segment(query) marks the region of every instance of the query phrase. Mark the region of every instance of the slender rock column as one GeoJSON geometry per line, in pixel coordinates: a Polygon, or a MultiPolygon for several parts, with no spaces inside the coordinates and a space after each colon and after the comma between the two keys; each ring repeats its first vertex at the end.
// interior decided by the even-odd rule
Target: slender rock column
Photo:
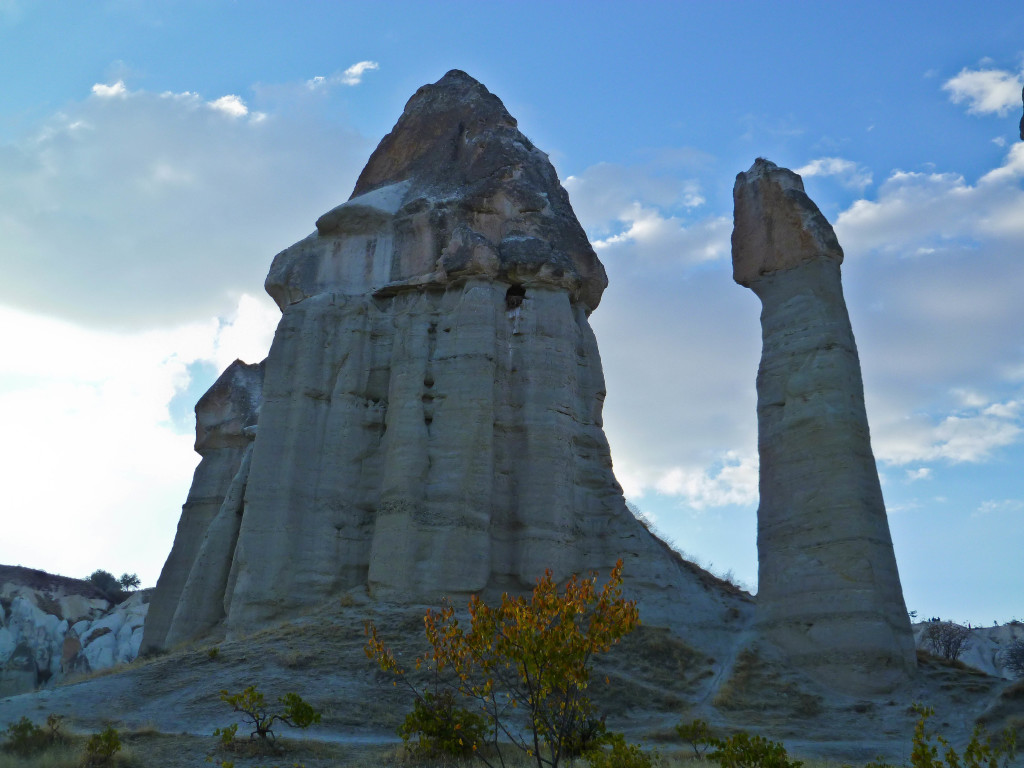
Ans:
{"type": "Polygon", "coordinates": [[[844,254],[830,225],[805,192],[799,175],[759,158],[750,170],[737,176],[734,193],[733,269],[736,282],[753,290],[762,303],[762,356],[757,378],[760,491],[758,518],[759,591],[756,624],[761,635],[783,650],[793,664],[852,692],[886,691],[904,681],[915,665],[915,653],[869,435],[858,355],[841,287],[840,268],[844,254]]]}

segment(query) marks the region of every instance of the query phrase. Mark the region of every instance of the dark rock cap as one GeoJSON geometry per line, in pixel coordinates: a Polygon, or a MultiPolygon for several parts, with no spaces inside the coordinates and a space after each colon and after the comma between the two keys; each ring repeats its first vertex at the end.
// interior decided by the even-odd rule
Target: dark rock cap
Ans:
{"type": "Polygon", "coordinates": [[[382,139],[357,181],[350,200],[403,181],[409,186],[402,191],[402,207],[426,204],[443,215],[437,218],[443,240],[457,234],[463,241],[480,234],[497,253],[500,277],[514,282],[540,279],[574,286],[571,293],[591,310],[597,306],[607,282],[606,274],[575,215],[547,155],[529,141],[498,97],[464,71],[452,70],[434,84],[423,86],[411,97],[393,130],[382,139]]]}
{"type": "Polygon", "coordinates": [[[843,251],[830,224],[812,200],[806,195],[800,175],[758,157],[749,171],[738,173],[734,187],[734,227],[732,235],[733,276],[737,283],[748,286],[766,274],[791,268],[815,259],[830,259],[842,264],[843,251]]]}

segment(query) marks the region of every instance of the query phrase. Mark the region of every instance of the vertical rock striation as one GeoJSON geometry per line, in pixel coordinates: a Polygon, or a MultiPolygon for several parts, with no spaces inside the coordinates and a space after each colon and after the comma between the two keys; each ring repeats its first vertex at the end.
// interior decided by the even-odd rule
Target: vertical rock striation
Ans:
{"type": "Polygon", "coordinates": [[[762,635],[784,650],[794,665],[826,675],[834,684],[856,691],[886,690],[904,680],[915,664],[914,644],[904,602],[868,429],[858,356],[841,287],[840,272],[843,252],[830,225],[804,191],[799,175],[759,158],[750,170],[738,175],[734,189],[733,269],[736,282],[753,290],[761,301],[763,351],[757,378],[760,487],[758,518],[759,584],[756,621],[762,635]]]}
{"type": "MultiPolygon", "coordinates": [[[[181,609],[177,627],[191,626],[198,611],[209,614],[209,608],[200,609],[193,600],[182,600],[194,566],[202,551],[225,543],[222,536],[207,537],[213,522],[221,511],[232,488],[245,481],[239,470],[247,469],[252,434],[257,420],[264,374],[264,363],[249,365],[237,359],[222,374],[196,404],[196,433],[195,450],[203,457],[195,471],[192,485],[182,511],[171,552],[161,572],[146,622],[142,645],[143,652],[170,646],[182,639],[180,631],[167,636],[177,613],[181,609]]],[[[206,620],[202,629],[207,629],[223,617],[222,606],[212,620],[206,620]]],[[[223,588],[213,599],[223,602],[223,588]]],[[[206,576],[202,568],[197,571],[197,579],[206,576]]],[[[211,593],[205,592],[204,603],[210,599],[211,593]]],[[[188,589],[190,594],[196,591],[194,585],[188,589]]]]}
{"type": "MultiPolygon", "coordinates": [[[[653,624],[678,622],[723,631],[722,616],[742,600],[699,578],[639,524],[626,508],[602,428],[603,372],[589,318],[608,282],[548,158],[523,135],[499,99],[464,72],[454,71],[413,95],[394,129],[375,150],[347,202],[318,218],[315,232],[275,257],[265,285],[283,312],[266,364],[258,431],[247,467],[242,516],[225,512],[243,505],[225,500],[216,519],[206,515],[206,544],[182,547],[181,560],[190,563],[189,584],[178,588],[170,577],[161,606],[175,604],[163,642],[197,636],[223,608],[229,633],[245,631],[352,588],[384,600],[415,602],[450,596],[529,589],[548,567],[560,580],[573,572],[607,571],[623,557],[631,591],[643,601],[644,621],[653,624]]],[[[218,499],[238,498],[224,481],[217,488],[218,499]]]]}

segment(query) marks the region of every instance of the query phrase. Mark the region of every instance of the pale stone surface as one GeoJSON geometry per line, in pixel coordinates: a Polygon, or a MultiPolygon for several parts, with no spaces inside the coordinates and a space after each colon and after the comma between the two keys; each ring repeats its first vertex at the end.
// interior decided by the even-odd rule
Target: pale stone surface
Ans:
{"type": "MultiPolygon", "coordinates": [[[[1024,640],[1024,622],[1011,622],[1006,624],[983,627],[971,627],[968,646],[962,653],[958,660],[967,665],[991,675],[1014,680],[1014,673],[1005,666],[1005,652],[1013,642],[1024,640]]],[[[917,647],[929,651],[933,650],[923,636],[930,622],[920,622],[912,626],[917,647]]]]}
{"type": "Polygon", "coordinates": [[[146,627],[142,646],[144,650],[166,647],[167,635],[193,566],[202,548],[208,529],[220,510],[240,468],[251,440],[244,431],[257,422],[263,379],[263,363],[250,365],[236,359],[196,404],[196,435],[195,450],[203,457],[195,471],[192,485],[182,511],[171,552],[161,572],[146,627]]]}
{"type": "Polygon", "coordinates": [[[759,158],[750,170],[736,177],[733,258],[735,280],[752,289],[762,302],[762,357],[757,379],[761,502],[758,511],[759,588],[756,623],[762,635],[783,649],[794,665],[821,674],[837,687],[863,691],[884,690],[903,682],[915,666],[914,645],[904,602],[868,430],[859,361],[839,278],[843,253],[828,222],[804,192],[800,176],[759,158]]]}
{"type": "Polygon", "coordinates": [[[148,607],[149,592],[138,592],[116,605],[96,596],[97,592],[89,582],[52,575],[23,568],[0,566],[0,596],[4,606],[0,613],[0,696],[23,693],[44,685],[52,686],[73,674],[107,667],[134,659],[138,654],[148,607]]]}
{"type": "Polygon", "coordinates": [[[258,429],[248,465],[233,492],[217,490],[223,503],[196,551],[184,591],[157,586],[161,616],[174,614],[167,628],[147,626],[144,647],[186,640],[207,631],[222,616],[233,637],[346,590],[363,590],[376,599],[410,602],[529,589],[548,567],[561,580],[574,572],[607,571],[623,557],[630,591],[641,599],[644,622],[708,628],[696,645],[735,631],[750,603],[682,564],[627,511],[602,428],[603,372],[589,317],[608,281],[546,156],[523,136],[501,102],[467,74],[455,71],[413,95],[398,123],[369,159],[350,200],[319,218],[316,232],[275,257],[265,285],[284,312],[266,364],[258,429]]]}

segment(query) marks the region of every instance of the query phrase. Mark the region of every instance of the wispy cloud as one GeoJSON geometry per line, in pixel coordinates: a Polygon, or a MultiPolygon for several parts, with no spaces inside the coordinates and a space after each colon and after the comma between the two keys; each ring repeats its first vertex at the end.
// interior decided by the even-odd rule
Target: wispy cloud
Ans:
{"type": "Polygon", "coordinates": [[[729,505],[745,505],[755,503],[758,497],[758,459],[756,454],[741,455],[731,450],[718,462],[709,467],[673,467],[654,482],[655,489],[661,493],[680,497],[691,507],[698,510],[729,505]]]}
{"type": "Polygon", "coordinates": [[[996,451],[1024,440],[1024,421],[1021,417],[1021,402],[1009,401],[947,415],[935,422],[919,415],[907,418],[896,431],[885,430],[875,441],[877,455],[883,462],[899,465],[917,462],[943,460],[953,463],[977,463],[989,459],[996,451]]]}
{"type": "Polygon", "coordinates": [[[601,163],[565,180],[564,185],[570,194],[574,209],[603,259],[613,259],[620,253],[649,262],[697,264],[722,258],[728,254],[731,219],[725,216],[693,218],[695,212],[705,205],[706,199],[697,180],[668,174],[653,168],[601,163]]]}
{"type": "Polygon", "coordinates": [[[1024,511],[1024,500],[1018,499],[1004,499],[1000,500],[987,500],[982,502],[977,509],[975,515],[985,515],[1012,512],[1017,512],[1024,511]]]}
{"type": "Polygon", "coordinates": [[[954,77],[943,84],[943,89],[948,92],[952,102],[958,104],[967,103],[969,113],[981,115],[990,114],[1006,116],[1011,109],[1019,109],[1022,105],[1021,92],[1024,85],[1024,75],[997,69],[974,69],[964,68],[954,77]]]}
{"type": "Polygon", "coordinates": [[[814,160],[794,171],[804,177],[834,177],[845,187],[861,192],[872,183],[873,177],[870,170],[850,160],[837,157],[823,157],[814,160]]]}
{"type": "Polygon", "coordinates": [[[326,77],[322,76],[317,76],[307,81],[306,86],[312,90],[322,89],[337,85],[355,86],[361,83],[366,72],[379,69],[379,63],[367,60],[359,62],[342,71],[326,77]]]}
{"type": "Polygon", "coordinates": [[[372,146],[368,140],[307,110],[295,118],[285,109],[264,121],[235,94],[208,100],[191,91],[157,93],[127,89],[120,80],[61,110],[20,140],[0,144],[0,208],[3,214],[0,260],[5,266],[5,278],[0,287],[0,303],[89,323],[159,324],[201,313],[215,314],[240,293],[259,293],[273,253],[308,234],[318,213],[337,205],[372,146]],[[326,155],[336,159],[327,169],[321,160],[326,155]],[[293,191],[282,197],[282,187],[293,191]]]}

